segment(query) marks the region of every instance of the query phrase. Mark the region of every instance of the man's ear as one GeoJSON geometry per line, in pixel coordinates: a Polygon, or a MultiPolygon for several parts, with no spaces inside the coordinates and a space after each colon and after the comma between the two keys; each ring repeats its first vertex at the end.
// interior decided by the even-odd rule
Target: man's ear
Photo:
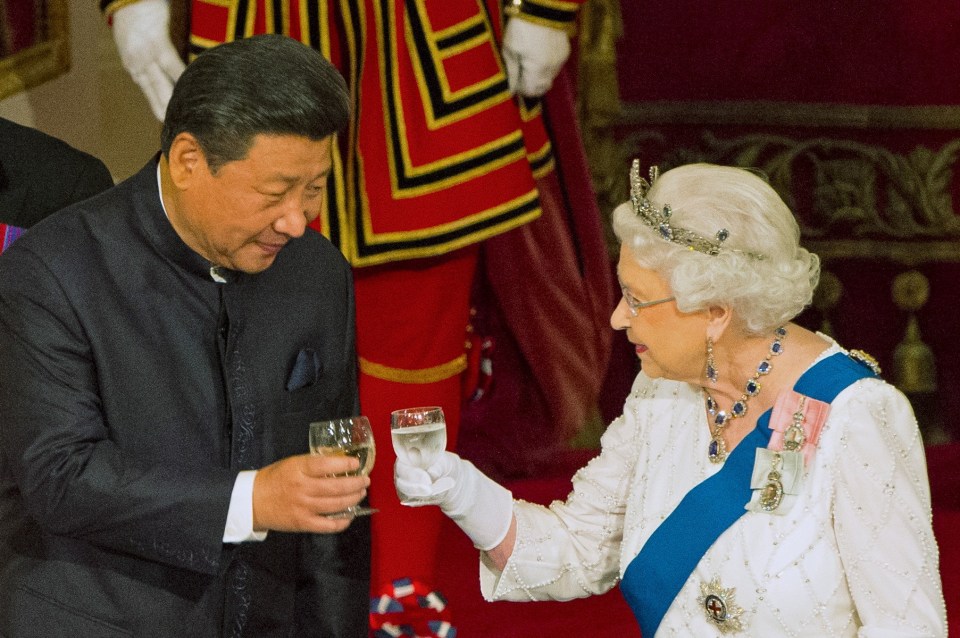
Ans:
{"type": "Polygon", "coordinates": [[[183,132],[175,137],[168,153],[168,162],[171,180],[179,190],[187,190],[194,181],[204,175],[209,174],[209,170],[204,153],[197,139],[191,133],[183,132]]]}
{"type": "Polygon", "coordinates": [[[724,305],[711,305],[707,310],[707,336],[711,338],[715,342],[719,341],[731,323],[732,317],[731,307],[724,305]]]}

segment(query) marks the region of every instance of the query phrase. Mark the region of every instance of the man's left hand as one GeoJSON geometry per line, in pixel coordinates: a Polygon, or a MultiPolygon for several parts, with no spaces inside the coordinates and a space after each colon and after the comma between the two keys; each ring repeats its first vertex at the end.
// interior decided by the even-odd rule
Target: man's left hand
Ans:
{"type": "Polygon", "coordinates": [[[359,469],[359,464],[354,457],[303,454],[282,459],[258,470],[254,481],[253,500],[253,527],[255,531],[273,531],[319,533],[340,532],[348,526],[351,519],[335,518],[327,515],[338,513],[359,503],[365,495],[370,479],[365,476],[350,476],[359,469]]]}

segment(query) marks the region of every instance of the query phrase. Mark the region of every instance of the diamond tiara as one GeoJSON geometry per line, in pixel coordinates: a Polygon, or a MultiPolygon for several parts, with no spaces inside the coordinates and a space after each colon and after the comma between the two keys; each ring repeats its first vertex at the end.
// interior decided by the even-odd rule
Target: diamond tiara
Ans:
{"type": "Polygon", "coordinates": [[[660,209],[654,206],[647,197],[647,193],[660,174],[657,166],[651,166],[649,171],[650,182],[640,176],[640,165],[638,159],[634,159],[630,170],[631,202],[636,214],[641,221],[656,232],[661,238],[711,256],[717,255],[723,250],[739,253],[760,260],[764,259],[763,255],[731,248],[723,248],[723,244],[731,235],[725,227],[718,230],[712,240],[690,230],[671,224],[672,208],[666,204],[660,209]]]}

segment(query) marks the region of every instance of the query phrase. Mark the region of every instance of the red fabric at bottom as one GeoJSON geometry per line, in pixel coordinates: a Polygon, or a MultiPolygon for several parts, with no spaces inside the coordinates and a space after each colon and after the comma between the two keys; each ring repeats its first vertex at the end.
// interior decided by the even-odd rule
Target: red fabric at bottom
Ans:
{"type": "MultiPolygon", "coordinates": [[[[357,350],[361,359],[397,369],[404,373],[446,365],[464,355],[469,309],[469,295],[477,261],[477,247],[471,247],[442,258],[419,260],[378,268],[360,269],[354,272],[357,309],[357,350]]],[[[375,592],[395,579],[406,577],[418,579],[431,588],[435,580],[438,541],[442,515],[437,507],[408,507],[400,505],[393,483],[394,454],[390,433],[390,413],[397,409],[421,406],[441,406],[445,412],[449,449],[455,449],[460,420],[461,378],[459,372],[439,381],[403,383],[365,374],[361,363],[360,386],[361,411],[371,420],[378,456],[371,474],[370,503],[379,510],[372,518],[372,558],[371,591],[375,592]]]]}
{"type": "Polygon", "coordinates": [[[438,544],[442,514],[438,507],[408,507],[400,504],[393,482],[393,466],[396,458],[389,433],[390,411],[400,408],[427,405],[439,405],[444,408],[449,439],[455,440],[459,422],[460,381],[458,377],[426,386],[392,383],[361,374],[360,387],[364,414],[368,415],[374,427],[377,450],[377,458],[374,470],[371,474],[370,503],[380,511],[372,516],[372,541],[371,586],[374,591],[397,578],[408,577],[421,580],[432,587],[435,582],[438,544]]]}

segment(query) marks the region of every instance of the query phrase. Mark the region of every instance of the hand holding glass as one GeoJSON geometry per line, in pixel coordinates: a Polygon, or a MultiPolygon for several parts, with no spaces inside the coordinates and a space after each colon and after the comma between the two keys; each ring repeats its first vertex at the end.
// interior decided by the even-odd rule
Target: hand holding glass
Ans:
{"type": "MultiPolygon", "coordinates": [[[[368,475],[373,467],[375,459],[375,444],[369,420],[363,416],[357,416],[310,423],[309,430],[309,443],[311,453],[329,456],[353,456],[359,460],[361,467],[352,475],[368,475]]],[[[356,505],[341,511],[325,515],[332,518],[341,518],[368,515],[377,511],[377,509],[356,505]]]]}
{"type": "MultiPolygon", "coordinates": [[[[391,415],[391,431],[393,447],[399,459],[410,465],[427,471],[446,448],[447,437],[445,419],[442,409],[438,407],[418,407],[394,411],[391,415]]],[[[419,499],[406,499],[402,504],[409,505],[428,504],[428,501],[419,499]]],[[[444,489],[444,486],[437,484],[435,488],[444,489]]]]}

